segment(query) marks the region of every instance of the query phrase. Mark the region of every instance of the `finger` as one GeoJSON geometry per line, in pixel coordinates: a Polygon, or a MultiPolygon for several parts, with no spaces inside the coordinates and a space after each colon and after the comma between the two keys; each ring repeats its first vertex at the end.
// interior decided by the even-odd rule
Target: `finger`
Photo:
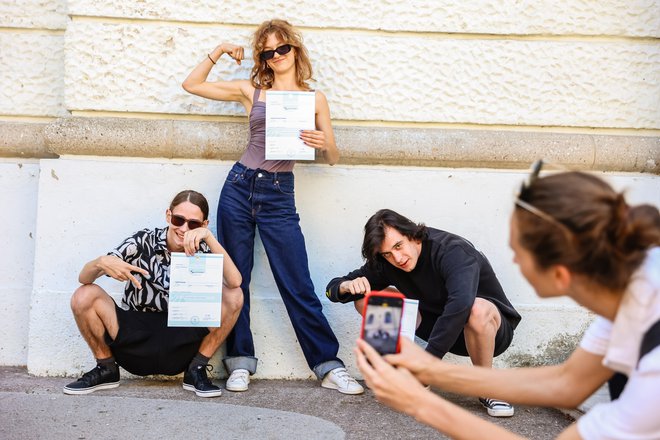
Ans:
{"type": "Polygon", "coordinates": [[[372,367],[368,362],[362,351],[358,347],[354,347],[353,351],[356,357],[356,361],[358,368],[362,373],[365,380],[370,388],[373,388],[373,377],[375,373],[372,367]]]}
{"type": "Polygon", "coordinates": [[[137,289],[141,289],[142,288],[141,284],[133,275],[129,273],[127,276],[127,277],[131,282],[137,289]]]}
{"type": "Polygon", "coordinates": [[[131,272],[136,272],[140,273],[145,276],[149,278],[150,278],[149,272],[146,270],[142,268],[132,265],[130,265],[129,268],[131,272]]]}
{"type": "Polygon", "coordinates": [[[373,368],[377,370],[381,368],[389,365],[383,359],[377,351],[369,344],[365,341],[361,339],[357,339],[357,346],[361,349],[364,354],[366,358],[373,367],[373,368]]]}

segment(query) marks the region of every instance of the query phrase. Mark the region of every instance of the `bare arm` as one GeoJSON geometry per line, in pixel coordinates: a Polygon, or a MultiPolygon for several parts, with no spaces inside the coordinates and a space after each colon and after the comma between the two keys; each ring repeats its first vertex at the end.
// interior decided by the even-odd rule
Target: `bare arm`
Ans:
{"type": "Polygon", "coordinates": [[[451,365],[434,357],[403,337],[401,343],[402,349],[400,354],[386,356],[386,360],[393,365],[403,367],[411,371],[420,382],[431,384],[448,391],[473,396],[487,395],[514,403],[533,405],[572,408],[576,407],[595,391],[612,376],[613,371],[602,365],[602,356],[592,354],[580,348],[575,351],[565,363],[559,365],[542,367],[499,370],[461,365],[451,365]]]}
{"type": "Polygon", "coordinates": [[[327,163],[333,165],[337,163],[340,155],[335,142],[333,129],[331,123],[329,106],[325,96],[322,92],[317,91],[315,96],[316,100],[316,113],[315,117],[317,130],[303,130],[300,137],[304,142],[307,145],[321,151],[327,163]]]}
{"type": "Polygon", "coordinates": [[[384,360],[370,345],[359,339],[355,351],[358,367],[363,374],[368,385],[374,392],[378,400],[398,411],[408,414],[420,422],[428,425],[456,439],[520,439],[521,437],[482,419],[447,401],[423,387],[410,371],[404,368],[395,368],[384,360]]]}
{"type": "Polygon", "coordinates": [[[119,281],[125,281],[129,280],[139,289],[141,289],[141,284],[132,274],[132,272],[138,272],[148,277],[149,273],[146,270],[130,264],[113,255],[103,255],[85,264],[79,275],[79,282],[82,284],[92,284],[96,279],[105,274],[119,281]]]}
{"type": "Polygon", "coordinates": [[[242,103],[246,109],[250,110],[252,96],[254,89],[249,81],[245,80],[241,80],[208,82],[207,79],[210,72],[214,65],[212,60],[217,63],[224,54],[227,54],[239,64],[244,57],[244,51],[243,47],[228,43],[222,43],[206,56],[193,70],[183,82],[182,87],[188,92],[205,98],[223,101],[232,101],[242,103]]]}

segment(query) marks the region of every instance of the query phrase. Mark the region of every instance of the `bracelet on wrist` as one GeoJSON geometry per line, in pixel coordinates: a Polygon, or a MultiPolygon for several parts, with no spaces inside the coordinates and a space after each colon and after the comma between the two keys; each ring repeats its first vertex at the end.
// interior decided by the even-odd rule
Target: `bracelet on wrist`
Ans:
{"type": "Polygon", "coordinates": [[[215,62],[211,57],[210,54],[207,54],[208,59],[215,65],[216,64],[216,60],[215,62]]]}

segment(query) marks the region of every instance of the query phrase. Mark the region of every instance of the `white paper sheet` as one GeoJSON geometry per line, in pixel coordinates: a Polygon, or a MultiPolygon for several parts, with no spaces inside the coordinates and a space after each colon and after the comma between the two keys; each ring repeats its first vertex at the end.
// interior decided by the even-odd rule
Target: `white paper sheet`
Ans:
{"type": "Polygon", "coordinates": [[[222,286],[223,276],[223,255],[199,253],[189,257],[184,253],[171,253],[168,327],[220,327],[221,321],[222,286]]]}
{"type": "Polygon", "coordinates": [[[301,130],[315,130],[315,92],[287,91],[266,91],[266,133],[265,160],[315,160],[315,149],[304,144],[299,135],[301,130]]]}
{"type": "Polygon", "coordinates": [[[404,300],[404,304],[402,320],[401,324],[400,335],[406,337],[414,342],[416,328],[416,324],[418,311],[419,300],[405,298],[404,300]]]}

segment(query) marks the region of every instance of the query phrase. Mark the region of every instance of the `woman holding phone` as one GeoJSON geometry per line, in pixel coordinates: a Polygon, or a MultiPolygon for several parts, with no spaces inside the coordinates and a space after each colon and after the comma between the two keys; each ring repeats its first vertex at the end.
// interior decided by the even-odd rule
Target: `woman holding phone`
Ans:
{"type": "MultiPolygon", "coordinates": [[[[360,394],[364,390],[347,372],[342,361],[337,357],[338,342],[322,311],[322,306],[315,292],[308,267],[308,260],[294,197],[294,160],[265,160],[265,109],[269,91],[312,91],[307,82],[312,79],[312,67],[300,33],[284,20],[270,20],[261,24],[253,36],[252,48],[254,63],[249,80],[206,81],[211,69],[225,54],[239,64],[244,58],[244,47],[230,43],[222,43],[210,52],[184,81],[183,88],[190,93],[214,100],[240,102],[249,116],[250,137],[246,150],[230,171],[221,192],[218,209],[218,236],[233,258],[243,277],[244,306],[227,344],[226,367],[230,375],[225,388],[231,391],[244,391],[248,389],[249,375],[256,373],[257,363],[250,326],[250,301],[249,287],[253,265],[255,229],[258,228],[275,280],[308,364],[325,387],[347,394],[360,394]]],[[[339,156],[331,124],[329,107],[325,95],[317,90],[315,94],[315,130],[301,130],[300,137],[305,145],[318,151],[330,166],[338,162],[339,156]]]]}
{"type": "Polygon", "coordinates": [[[517,198],[510,226],[510,245],[522,273],[541,297],[568,296],[598,315],[585,334],[580,345],[564,364],[546,367],[497,370],[446,364],[403,339],[401,354],[380,357],[365,341],[359,341],[356,350],[358,365],[379,400],[455,438],[519,438],[512,433],[478,418],[425,389],[422,384],[430,384],[447,391],[469,395],[490,395],[513,403],[568,408],[576,407],[617,373],[617,377],[627,376],[627,383],[618,397],[611,402],[598,405],[559,435],[560,439],[660,439],[660,418],[656,415],[660,404],[660,250],[660,215],[657,208],[649,205],[629,206],[623,196],[599,178],[581,172],[569,172],[537,177],[543,162],[539,162],[517,198]]]}

